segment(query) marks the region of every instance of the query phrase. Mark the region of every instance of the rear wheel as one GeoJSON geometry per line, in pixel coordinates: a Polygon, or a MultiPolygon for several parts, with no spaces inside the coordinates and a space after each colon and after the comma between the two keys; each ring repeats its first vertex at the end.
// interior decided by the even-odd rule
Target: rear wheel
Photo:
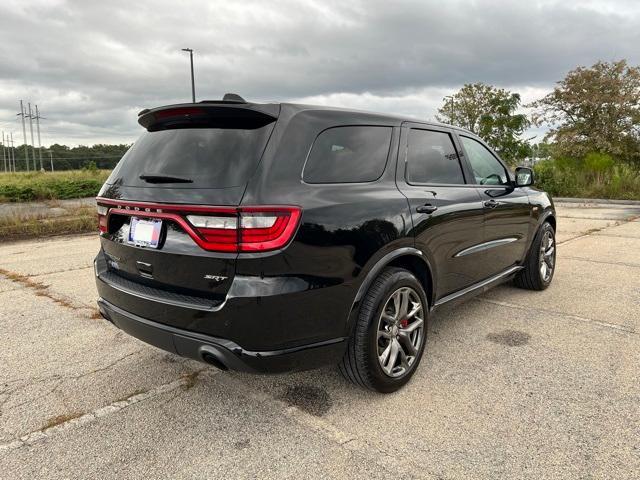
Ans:
{"type": "Polygon", "coordinates": [[[544,222],[538,231],[525,261],[524,268],[515,278],[515,284],[520,287],[532,290],[544,290],[550,285],[555,271],[556,249],[555,236],[555,232],[550,223],[544,222]]]}
{"type": "Polygon", "coordinates": [[[425,344],[427,327],[428,305],[424,291],[420,283],[413,274],[406,270],[389,266],[376,278],[363,299],[354,332],[350,339],[347,351],[339,366],[342,373],[346,378],[363,387],[385,393],[395,391],[407,383],[417,368],[422,356],[425,344]]]}

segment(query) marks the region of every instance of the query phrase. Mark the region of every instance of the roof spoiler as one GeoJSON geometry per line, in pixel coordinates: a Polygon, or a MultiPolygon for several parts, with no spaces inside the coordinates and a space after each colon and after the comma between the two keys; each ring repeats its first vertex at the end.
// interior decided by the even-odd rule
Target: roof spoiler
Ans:
{"type": "Polygon", "coordinates": [[[258,128],[273,122],[278,118],[280,110],[280,104],[251,104],[234,94],[226,94],[224,99],[220,101],[204,101],[197,103],[177,104],[142,110],[138,115],[138,123],[149,131],[154,131],[179,128],[245,128],[249,129],[258,128]]]}

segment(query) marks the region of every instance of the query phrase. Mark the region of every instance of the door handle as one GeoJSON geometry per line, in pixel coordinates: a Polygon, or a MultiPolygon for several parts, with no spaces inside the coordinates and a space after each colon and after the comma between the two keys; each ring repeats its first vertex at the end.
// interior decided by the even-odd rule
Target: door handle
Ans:
{"type": "Polygon", "coordinates": [[[424,204],[426,205],[419,206],[416,208],[416,212],[421,213],[431,214],[435,212],[438,208],[439,207],[428,204],[424,204]]]}
{"type": "Polygon", "coordinates": [[[501,203],[493,199],[492,199],[484,202],[483,203],[484,206],[488,208],[495,208],[501,203]]]}

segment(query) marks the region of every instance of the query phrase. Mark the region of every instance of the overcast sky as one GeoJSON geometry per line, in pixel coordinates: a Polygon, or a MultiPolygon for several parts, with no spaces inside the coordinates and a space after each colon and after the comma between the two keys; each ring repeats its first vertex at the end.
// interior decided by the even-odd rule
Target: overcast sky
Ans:
{"type": "Polygon", "coordinates": [[[481,81],[520,92],[525,102],[541,97],[575,65],[590,65],[597,61],[625,58],[635,65],[640,64],[640,0],[568,0],[329,1],[185,1],[1,0],[0,5],[0,130],[11,131],[22,144],[22,130],[16,115],[19,98],[38,105],[42,114],[42,143],[86,144],[131,142],[140,134],[136,113],[143,108],[191,100],[188,57],[180,48],[194,48],[197,99],[215,99],[233,91],[252,101],[285,100],[350,107],[432,118],[443,97],[457,90],[464,83],[481,81]]]}

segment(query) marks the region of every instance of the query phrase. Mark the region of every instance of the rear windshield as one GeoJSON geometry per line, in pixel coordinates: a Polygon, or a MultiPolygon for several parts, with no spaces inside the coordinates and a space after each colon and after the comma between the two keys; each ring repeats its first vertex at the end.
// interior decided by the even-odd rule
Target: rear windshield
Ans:
{"type": "Polygon", "coordinates": [[[184,188],[217,188],[243,186],[254,172],[261,157],[274,126],[275,122],[258,128],[250,129],[224,128],[184,128],[145,132],[134,144],[120,161],[106,182],[112,184],[117,182],[125,186],[134,186],[184,188]],[[165,177],[177,177],[191,182],[158,182],[157,178],[152,182],[144,181],[140,176],[165,177]]]}

